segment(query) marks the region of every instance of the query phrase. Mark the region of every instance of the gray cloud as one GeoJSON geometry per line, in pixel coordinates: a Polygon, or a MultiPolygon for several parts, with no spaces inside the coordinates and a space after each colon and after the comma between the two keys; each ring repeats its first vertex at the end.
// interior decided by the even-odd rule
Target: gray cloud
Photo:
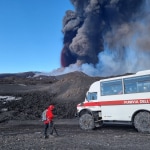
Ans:
{"type": "Polygon", "coordinates": [[[73,5],[74,5],[75,11],[68,10],[63,20],[63,28],[62,30],[64,34],[64,47],[62,53],[63,53],[61,62],[63,67],[68,67],[73,64],[78,66],[84,70],[82,66],[88,65],[92,66],[94,71],[106,75],[108,74],[109,70],[111,70],[112,74],[116,74],[130,72],[134,72],[140,69],[148,69],[148,65],[146,64],[150,63],[150,14],[149,10],[150,6],[150,2],[147,0],[70,0],[73,5]],[[139,64],[138,60],[141,56],[141,61],[139,64]],[[66,55],[69,53],[70,60],[66,55]],[[147,59],[148,63],[142,62],[147,59]],[[130,61],[130,67],[128,64],[130,61]],[[124,69],[121,67],[124,66],[124,69]]]}

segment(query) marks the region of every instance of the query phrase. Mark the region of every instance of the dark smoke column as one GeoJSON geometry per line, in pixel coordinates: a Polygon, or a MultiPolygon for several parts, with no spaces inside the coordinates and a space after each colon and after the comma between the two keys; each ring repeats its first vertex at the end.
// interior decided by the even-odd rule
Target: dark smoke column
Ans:
{"type": "Polygon", "coordinates": [[[98,2],[96,3],[88,2],[87,0],[83,0],[77,1],[73,0],[71,1],[74,6],[75,6],[76,10],[76,12],[71,11],[67,11],[65,16],[63,20],[63,24],[64,42],[64,46],[61,55],[61,65],[64,67],[68,66],[71,64],[76,64],[80,65],[84,63],[90,63],[95,64],[99,61],[97,56],[99,52],[103,50],[102,43],[102,37],[100,29],[100,25],[102,24],[102,20],[100,14],[100,10],[98,2]],[[87,10],[83,9],[87,8],[87,10]]]}
{"type": "MultiPolygon", "coordinates": [[[[70,0],[72,4],[73,4],[75,8],[75,12],[70,10],[66,12],[66,14],[63,20],[63,29],[62,29],[64,36],[64,40],[63,42],[64,46],[61,53],[61,64],[64,68],[72,64],[74,64],[81,65],[85,63],[92,64],[97,64],[98,62],[98,54],[104,50],[104,47],[105,37],[109,48],[115,49],[115,42],[108,32],[111,32],[115,27],[117,30],[117,25],[121,25],[128,24],[131,20],[132,18],[136,17],[136,13],[144,0],[70,0]]],[[[120,53],[121,58],[121,60],[124,55],[124,50],[125,45],[121,45],[119,55],[120,53]]]]}
{"type": "Polygon", "coordinates": [[[70,51],[69,46],[71,44],[73,37],[75,37],[77,33],[77,28],[78,30],[81,21],[79,17],[77,17],[76,13],[72,11],[68,11],[67,10],[66,15],[63,20],[63,27],[64,39],[63,44],[64,42],[64,46],[61,53],[61,65],[64,67],[66,67],[70,65],[70,64],[74,64],[76,62],[77,56],[70,51]]]}

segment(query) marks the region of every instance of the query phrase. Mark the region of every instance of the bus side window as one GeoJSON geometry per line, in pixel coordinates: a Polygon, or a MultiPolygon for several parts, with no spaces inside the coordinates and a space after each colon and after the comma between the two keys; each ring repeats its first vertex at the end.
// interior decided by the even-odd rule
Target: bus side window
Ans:
{"type": "Polygon", "coordinates": [[[142,82],[144,83],[139,82],[138,84],[139,90],[139,92],[150,92],[150,87],[149,89],[150,85],[150,82],[142,82]]]}
{"type": "Polygon", "coordinates": [[[131,93],[137,93],[150,92],[150,75],[142,75],[144,76],[140,76],[129,78],[125,78],[124,80],[124,84],[125,92],[126,94],[131,93]]]}
{"type": "Polygon", "coordinates": [[[101,86],[100,84],[101,90],[101,94],[102,96],[113,95],[123,94],[122,82],[121,78],[120,80],[114,80],[101,82],[101,86]]]}
{"type": "Polygon", "coordinates": [[[127,94],[132,93],[136,93],[137,92],[137,88],[136,83],[134,83],[130,82],[132,83],[125,83],[125,93],[127,94]]]}
{"type": "Polygon", "coordinates": [[[89,91],[87,98],[88,101],[95,100],[97,100],[97,92],[92,92],[90,93],[89,91]]]}

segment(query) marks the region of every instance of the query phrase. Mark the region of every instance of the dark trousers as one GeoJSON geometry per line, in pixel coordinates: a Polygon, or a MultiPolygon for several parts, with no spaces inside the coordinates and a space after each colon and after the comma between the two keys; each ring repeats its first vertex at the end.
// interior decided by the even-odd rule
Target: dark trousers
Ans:
{"type": "Polygon", "coordinates": [[[53,123],[51,121],[49,124],[45,124],[44,127],[44,135],[47,136],[47,133],[49,129],[49,132],[52,136],[53,132],[52,127],[53,127],[53,123]]]}

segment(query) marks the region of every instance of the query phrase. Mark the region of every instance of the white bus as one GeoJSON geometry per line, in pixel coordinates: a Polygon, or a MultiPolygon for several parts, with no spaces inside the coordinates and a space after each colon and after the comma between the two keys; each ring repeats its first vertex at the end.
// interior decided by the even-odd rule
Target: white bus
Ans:
{"type": "Polygon", "coordinates": [[[94,82],[90,87],[86,95],[85,101],[84,102],[77,105],[77,113],[80,118],[79,119],[79,124],[81,128],[85,130],[92,129],[93,129],[106,123],[113,123],[132,124],[138,131],[143,132],[149,132],[150,134],[150,70],[146,70],[144,71],[140,71],[133,75],[123,76],[106,79],[94,82]]]}

